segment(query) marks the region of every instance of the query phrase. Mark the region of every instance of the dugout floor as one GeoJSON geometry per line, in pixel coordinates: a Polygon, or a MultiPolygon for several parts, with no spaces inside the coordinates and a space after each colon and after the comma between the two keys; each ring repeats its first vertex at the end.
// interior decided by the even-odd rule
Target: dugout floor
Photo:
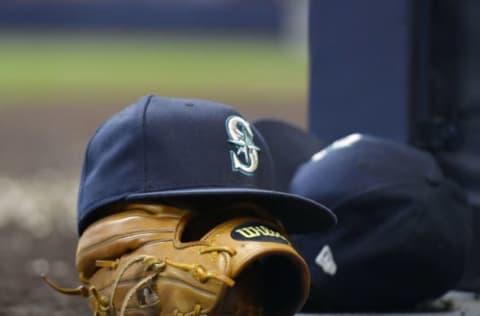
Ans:
{"type": "Polygon", "coordinates": [[[453,291],[447,294],[433,304],[438,307],[451,306],[447,310],[431,312],[415,312],[393,313],[362,313],[334,314],[336,313],[328,314],[310,314],[302,313],[296,315],[299,316],[340,316],[338,315],[347,316],[368,316],[372,315],[379,316],[431,316],[480,316],[480,293],[462,292],[453,291]]]}

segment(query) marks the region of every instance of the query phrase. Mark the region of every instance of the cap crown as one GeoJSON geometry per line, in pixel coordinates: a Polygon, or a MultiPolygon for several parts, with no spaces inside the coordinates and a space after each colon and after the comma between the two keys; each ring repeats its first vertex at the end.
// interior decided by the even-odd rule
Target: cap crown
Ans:
{"type": "Polygon", "coordinates": [[[195,188],[237,188],[272,189],[274,178],[270,153],[261,135],[239,113],[229,106],[204,100],[179,99],[148,96],[119,112],[106,121],[96,132],[87,146],[82,173],[78,203],[78,216],[81,223],[94,209],[111,202],[125,199],[134,194],[195,188]]]}
{"type": "Polygon", "coordinates": [[[334,208],[353,199],[359,195],[373,190],[377,190],[383,186],[389,186],[406,182],[419,181],[423,183],[437,183],[443,179],[443,174],[433,157],[426,152],[386,139],[363,134],[352,134],[334,142],[330,145],[312,156],[310,161],[301,166],[293,178],[290,185],[290,191],[296,194],[302,195],[321,202],[328,207],[334,208]]]}

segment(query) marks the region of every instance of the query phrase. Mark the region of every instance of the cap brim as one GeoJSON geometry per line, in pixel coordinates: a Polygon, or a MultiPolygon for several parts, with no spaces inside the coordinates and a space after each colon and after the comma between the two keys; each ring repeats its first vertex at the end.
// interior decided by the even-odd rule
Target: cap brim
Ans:
{"type": "Polygon", "coordinates": [[[125,200],[160,200],[166,203],[183,207],[190,207],[194,206],[203,210],[214,209],[231,204],[235,201],[250,202],[254,203],[265,208],[282,221],[288,232],[293,233],[322,232],[334,226],[337,222],[336,216],[325,206],[317,202],[301,196],[287,193],[267,190],[238,188],[197,188],[193,189],[186,189],[156,192],[129,194],[125,200]]]}

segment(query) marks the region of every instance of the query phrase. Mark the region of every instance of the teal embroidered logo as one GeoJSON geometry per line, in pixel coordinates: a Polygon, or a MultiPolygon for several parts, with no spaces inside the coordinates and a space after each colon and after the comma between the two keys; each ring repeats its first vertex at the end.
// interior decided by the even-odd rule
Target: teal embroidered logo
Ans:
{"type": "Polygon", "coordinates": [[[252,175],[258,167],[259,161],[258,153],[260,149],[254,142],[254,135],[249,123],[244,119],[238,116],[229,116],[226,121],[226,129],[228,137],[228,142],[235,146],[235,150],[230,150],[230,155],[232,166],[232,170],[240,172],[246,175],[252,175]]]}

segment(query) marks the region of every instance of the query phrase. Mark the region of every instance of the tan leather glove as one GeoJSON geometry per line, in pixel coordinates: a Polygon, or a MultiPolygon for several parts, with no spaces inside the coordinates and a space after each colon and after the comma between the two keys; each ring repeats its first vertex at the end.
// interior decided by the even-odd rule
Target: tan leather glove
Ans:
{"type": "Polygon", "coordinates": [[[290,244],[282,227],[274,218],[253,214],[245,216],[245,212],[197,213],[159,205],[136,204],[128,206],[124,211],[102,218],[87,228],[79,240],[77,251],[77,269],[85,285],[80,294],[88,296],[93,315],[181,315],[185,316],[216,315],[248,315],[281,316],[292,315],[301,309],[308,295],[309,275],[307,264],[290,244]]]}

